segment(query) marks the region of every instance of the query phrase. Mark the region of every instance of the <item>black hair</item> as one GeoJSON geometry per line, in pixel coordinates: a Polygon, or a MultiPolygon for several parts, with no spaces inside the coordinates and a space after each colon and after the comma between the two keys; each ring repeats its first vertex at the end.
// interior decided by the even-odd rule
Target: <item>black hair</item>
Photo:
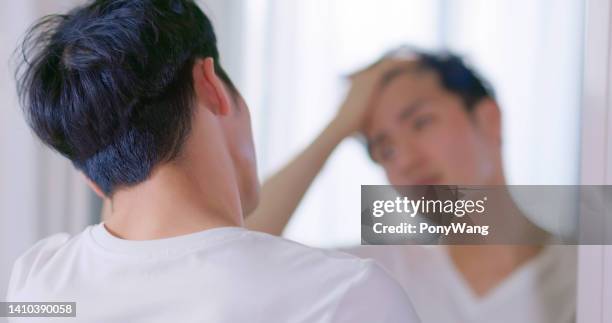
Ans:
{"type": "MultiPolygon", "coordinates": [[[[481,100],[485,98],[495,98],[494,92],[488,82],[471,67],[467,65],[459,55],[447,51],[435,52],[422,50],[407,46],[403,46],[392,50],[385,54],[381,60],[388,58],[407,56],[413,58],[415,65],[410,68],[420,71],[427,71],[436,73],[439,77],[442,87],[446,90],[454,94],[459,96],[462,100],[467,111],[471,111],[476,105],[481,100]]],[[[396,77],[407,70],[392,70],[383,76],[381,84],[383,86],[387,84],[396,77]]]]}
{"type": "MultiPolygon", "coordinates": [[[[442,88],[460,97],[466,112],[470,113],[481,100],[488,98],[494,99],[495,95],[493,90],[487,81],[478,74],[474,69],[467,65],[460,56],[448,51],[437,52],[421,50],[411,46],[401,46],[388,52],[380,59],[367,68],[370,68],[386,59],[395,58],[400,58],[407,59],[415,63],[387,71],[383,76],[379,84],[380,88],[384,87],[397,77],[405,73],[434,72],[439,78],[442,88]]],[[[376,161],[372,154],[372,143],[367,138],[362,137],[368,153],[371,159],[376,161]]]]}
{"type": "Polygon", "coordinates": [[[96,0],[67,13],[43,17],[28,30],[18,54],[21,61],[16,73],[18,93],[28,122],[35,133],[43,142],[71,160],[74,166],[82,171],[109,196],[119,187],[134,185],[147,179],[156,165],[177,158],[190,129],[194,95],[192,69],[196,58],[213,57],[216,72],[232,92],[237,91],[220,65],[215,33],[211,22],[192,0],[96,0]]]}

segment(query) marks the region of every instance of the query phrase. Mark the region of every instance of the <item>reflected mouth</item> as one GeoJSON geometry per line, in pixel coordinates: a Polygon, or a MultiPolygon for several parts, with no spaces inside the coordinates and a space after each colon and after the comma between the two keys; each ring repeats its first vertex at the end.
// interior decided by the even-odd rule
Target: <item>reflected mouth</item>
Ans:
{"type": "Polygon", "coordinates": [[[437,175],[433,175],[435,176],[424,177],[417,180],[411,183],[413,184],[410,185],[439,185],[442,183],[442,179],[441,176],[437,175]]]}

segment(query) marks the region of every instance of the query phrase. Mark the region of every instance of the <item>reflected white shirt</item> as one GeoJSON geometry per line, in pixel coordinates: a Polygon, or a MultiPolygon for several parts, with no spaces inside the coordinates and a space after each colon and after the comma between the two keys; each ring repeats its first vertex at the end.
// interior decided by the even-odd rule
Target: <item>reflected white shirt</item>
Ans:
{"type": "Polygon", "coordinates": [[[576,275],[577,259],[575,246],[550,245],[545,247],[539,254],[516,270],[499,285],[482,297],[476,296],[461,274],[457,271],[444,246],[361,246],[344,250],[360,257],[374,259],[385,268],[405,289],[423,323],[514,323],[518,322],[541,323],[567,323],[575,321],[576,301],[576,275]]]}

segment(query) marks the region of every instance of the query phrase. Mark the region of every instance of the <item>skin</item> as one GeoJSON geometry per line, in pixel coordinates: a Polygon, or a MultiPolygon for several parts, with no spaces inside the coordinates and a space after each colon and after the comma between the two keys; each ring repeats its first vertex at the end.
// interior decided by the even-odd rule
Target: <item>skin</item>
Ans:
{"type": "Polygon", "coordinates": [[[370,145],[371,156],[385,171],[389,182],[394,185],[426,185],[443,184],[484,185],[503,184],[503,176],[501,170],[501,156],[499,111],[492,100],[486,100],[478,104],[472,116],[466,113],[461,98],[441,88],[436,74],[424,72],[407,72],[398,76],[380,91],[370,118],[366,122],[364,131],[370,145]]]}
{"type": "Polygon", "coordinates": [[[105,196],[93,182],[89,181],[90,185],[106,202],[104,225],[113,234],[121,238],[131,240],[147,240],[165,238],[187,234],[218,227],[243,225],[243,217],[255,209],[259,200],[259,188],[249,110],[239,94],[232,92],[217,75],[211,58],[197,59],[192,69],[195,93],[195,111],[192,121],[192,129],[185,142],[179,157],[172,161],[157,165],[148,180],[134,186],[118,188],[111,196],[105,196]]]}
{"type": "MultiPolygon", "coordinates": [[[[365,134],[369,142],[371,157],[384,169],[390,183],[394,185],[421,185],[434,184],[457,185],[505,185],[501,152],[501,116],[499,108],[493,99],[484,99],[477,103],[471,112],[467,111],[461,98],[443,88],[437,74],[425,71],[414,71],[415,60],[411,59],[387,59],[351,76],[351,88],[336,116],[310,146],[264,183],[262,189],[262,199],[258,208],[247,218],[246,225],[251,229],[263,231],[271,234],[280,235],[306,191],[336,146],[345,138],[357,132],[365,134]],[[408,70],[386,83],[382,83],[384,74],[397,69],[408,70]]],[[[541,246],[501,246],[497,245],[477,246],[452,245],[447,249],[455,266],[476,295],[483,296],[500,283],[524,263],[539,253],[541,246]]],[[[528,221],[524,221],[517,227],[512,228],[512,232],[546,236],[544,232],[528,221]]],[[[503,209],[516,214],[521,212],[510,198],[502,199],[503,209]]]]}

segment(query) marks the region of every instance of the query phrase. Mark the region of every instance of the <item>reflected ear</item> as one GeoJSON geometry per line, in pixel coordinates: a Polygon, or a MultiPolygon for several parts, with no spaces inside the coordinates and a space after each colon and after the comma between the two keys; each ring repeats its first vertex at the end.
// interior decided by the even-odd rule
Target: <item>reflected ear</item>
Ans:
{"type": "Polygon", "coordinates": [[[483,133],[488,138],[499,145],[501,145],[501,112],[496,102],[490,98],[486,98],[479,101],[472,112],[473,115],[478,127],[483,133]]]}
{"type": "Polygon", "coordinates": [[[90,188],[102,199],[104,200],[108,198],[107,197],[105,194],[96,183],[91,180],[88,176],[81,172],[80,173],[87,183],[90,188]]]}
{"type": "Polygon", "coordinates": [[[219,78],[215,69],[215,63],[213,59],[209,57],[202,59],[197,59],[194,63],[192,74],[195,94],[196,94],[196,100],[201,103],[215,115],[227,115],[230,111],[230,95],[223,81],[219,78]]]}

